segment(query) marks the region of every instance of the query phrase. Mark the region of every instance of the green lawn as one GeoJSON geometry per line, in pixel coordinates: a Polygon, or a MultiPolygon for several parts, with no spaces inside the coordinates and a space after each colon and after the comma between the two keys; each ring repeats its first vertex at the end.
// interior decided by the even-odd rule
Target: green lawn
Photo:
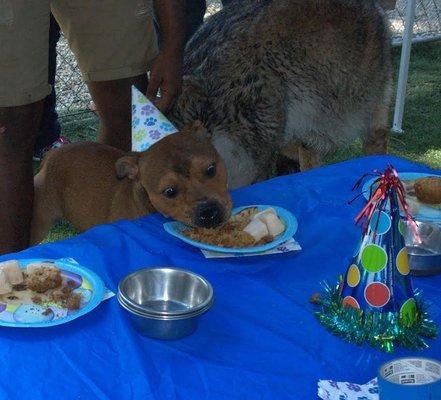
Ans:
{"type": "MultiPolygon", "coordinates": [[[[441,42],[414,45],[412,49],[403,126],[405,133],[401,135],[395,134],[391,135],[390,146],[390,153],[399,156],[437,168],[441,168],[441,42]]],[[[98,126],[98,120],[91,112],[74,116],[61,116],[63,134],[73,141],[95,140],[98,126]]],[[[360,141],[356,142],[347,149],[343,149],[336,154],[329,158],[328,162],[337,162],[357,157],[362,156],[360,141]]],[[[46,240],[51,241],[62,239],[70,236],[75,233],[65,221],[53,228],[46,240]]],[[[393,57],[397,77],[401,48],[393,48],[393,57]]]]}

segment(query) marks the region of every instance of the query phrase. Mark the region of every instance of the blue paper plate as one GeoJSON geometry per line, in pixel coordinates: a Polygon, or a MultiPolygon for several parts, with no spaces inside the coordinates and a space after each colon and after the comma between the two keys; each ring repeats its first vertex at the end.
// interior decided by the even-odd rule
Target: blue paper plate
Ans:
{"type": "MultiPolygon", "coordinates": [[[[433,222],[441,225],[441,210],[436,208],[425,205],[422,203],[420,203],[420,207],[418,213],[412,216],[416,219],[423,222],[433,222]]],[[[437,177],[441,177],[441,175],[430,174],[426,173],[403,172],[399,173],[399,177],[402,181],[419,179],[420,178],[435,176],[437,177]]],[[[362,191],[364,196],[368,201],[370,193],[370,187],[377,178],[378,177],[374,177],[366,182],[363,186],[362,191]]],[[[375,189],[376,187],[372,188],[375,189]]]]}
{"type": "Polygon", "coordinates": [[[251,205],[233,209],[232,214],[234,215],[248,208],[256,208],[260,211],[268,208],[272,208],[276,211],[278,216],[283,222],[286,228],[284,232],[276,237],[272,242],[263,245],[243,248],[236,248],[215,246],[193,240],[182,234],[182,231],[189,228],[187,226],[179,222],[174,221],[165,223],[164,226],[165,231],[187,243],[198,248],[211,251],[226,253],[257,253],[266,251],[278,246],[293,237],[297,230],[298,224],[296,217],[289,211],[280,207],[267,205],[251,205]]]}
{"type": "Polygon", "coordinates": [[[79,310],[71,311],[50,304],[43,306],[32,304],[8,304],[0,303],[0,326],[27,328],[37,328],[48,327],[63,324],[71,321],[93,310],[103,299],[105,291],[105,287],[100,277],[88,269],[80,265],[73,263],[66,259],[55,260],[39,259],[24,259],[19,261],[20,268],[24,269],[28,264],[36,262],[48,262],[52,263],[61,270],[61,275],[75,282],[76,286],[73,292],[78,292],[82,294],[83,301],[79,310]],[[51,312],[47,312],[48,308],[51,312]],[[43,314],[45,311],[47,315],[43,314]]]}

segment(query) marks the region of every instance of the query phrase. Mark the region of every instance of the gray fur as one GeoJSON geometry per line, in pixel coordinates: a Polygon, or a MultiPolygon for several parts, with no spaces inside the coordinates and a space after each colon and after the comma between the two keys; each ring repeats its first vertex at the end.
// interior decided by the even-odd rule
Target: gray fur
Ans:
{"type": "Polygon", "coordinates": [[[212,17],[199,29],[186,48],[183,92],[169,116],[178,127],[200,118],[212,136],[212,141],[226,163],[232,188],[252,183],[276,175],[276,162],[287,146],[297,143],[312,152],[318,159],[364,135],[370,138],[371,151],[381,152],[385,150],[383,141],[375,150],[375,132],[385,128],[386,121],[376,121],[379,111],[389,107],[391,70],[388,28],[382,10],[373,0],[243,0],[235,2],[212,17]]]}

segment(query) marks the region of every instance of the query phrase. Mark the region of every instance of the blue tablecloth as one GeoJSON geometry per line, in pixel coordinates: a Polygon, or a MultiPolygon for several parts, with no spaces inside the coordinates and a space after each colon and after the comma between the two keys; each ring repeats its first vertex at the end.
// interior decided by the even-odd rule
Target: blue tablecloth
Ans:
{"type": "MultiPolygon", "coordinates": [[[[171,265],[190,269],[205,276],[214,286],[216,301],[210,312],[204,316],[195,334],[180,341],[157,341],[141,337],[128,326],[115,297],[103,303],[91,313],[65,325],[43,329],[22,329],[0,328],[0,399],[254,399],[282,399],[305,400],[316,399],[318,379],[325,378],[363,383],[374,377],[380,364],[392,358],[405,355],[417,355],[441,358],[441,339],[429,341],[430,348],[420,352],[398,351],[391,356],[368,347],[357,347],[331,335],[315,319],[309,296],[320,289],[320,281],[327,279],[333,280],[345,270],[359,238],[360,228],[354,226],[353,219],[364,203],[362,198],[348,206],[347,201],[353,198],[352,185],[361,174],[376,168],[383,169],[390,160],[399,171],[434,172],[427,168],[398,158],[368,157],[272,180],[237,191],[233,196],[237,206],[255,203],[279,205],[292,211],[298,217],[299,227],[296,237],[303,248],[302,252],[260,257],[206,260],[199,251],[166,234],[162,229],[163,217],[155,215],[132,222],[124,221],[110,225],[100,226],[69,240],[35,247],[14,256],[20,258],[51,258],[72,257],[97,272],[109,288],[116,292],[118,281],[129,272],[141,267],[171,265]]],[[[430,311],[435,322],[441,323],[441,276],[415,279],[413,284],[424,291],[425,296],[432,304],[430,311]]]]}

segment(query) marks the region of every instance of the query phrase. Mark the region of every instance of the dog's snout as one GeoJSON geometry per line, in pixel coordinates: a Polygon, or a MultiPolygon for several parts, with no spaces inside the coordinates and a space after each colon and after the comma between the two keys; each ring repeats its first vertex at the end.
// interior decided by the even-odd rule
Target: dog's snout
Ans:
{"type": "Polygon", "coordinates": [[[203,201],[205,202],[200,202],[197,206],[195,215],[196,225],[203,227],[210,228],[216,227],[223,222],[223,212],[220,204],[214,201],[203,201]]]}

